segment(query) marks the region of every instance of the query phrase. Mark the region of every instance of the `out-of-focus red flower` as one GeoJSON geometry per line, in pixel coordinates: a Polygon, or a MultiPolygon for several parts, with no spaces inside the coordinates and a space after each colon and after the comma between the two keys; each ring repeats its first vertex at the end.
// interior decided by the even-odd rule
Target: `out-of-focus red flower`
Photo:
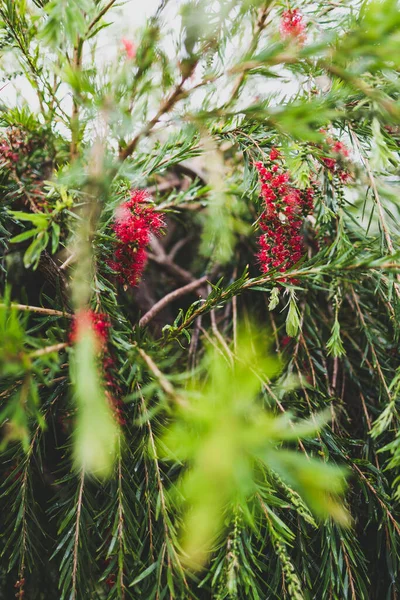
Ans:
{"type": "Polygon", "coordinates": [[[293,39],[300,44],[304,44],[306,40],[306,36],[305,31],[306,26],[302,15],[298,9],[289,10],[283,12],[280,26],[280,30],[281,34],[284,39],[293,39]]]}
{"type": "Polygon", "coordinates": [[[326,130],[322,129],[319,131],[325,135],[325,143],[329,146],[332,153],[336,158],[326,156],[322,158],[322,162],[327,169],[338,176],[341,182],[346,183],[353,178],[347,166],[349,161],[350,152],[343,142],[336,140],[327,134],[326,130]]]}
{"type": "Polygon", "coordinates": [[[110,325],[110,323],[107,315],[103,313],[96,313],[90,310],[83,309],[77,312],[72,323],[72,326],[70,334],[70,343],[76,343],[84,333],[91,329],[94,332],[99,351],[105,348],[108,340],[108,336],[110,325]]]}
{"type": "Polygon", "coordinates": [[[122,38],[122,40],[121,41],[124,47],[126,54],[129,59],[131,59],[135,58],[136,54],[136,47],[134,43],[130,40],[126,38],[122,38]]]}
{"type": "Polygon", "coordinates": [[[117,382],[115,375],[116,368],[114,359],[107,351],[107,347],[109,339],[109,332],[111,325],[108,316],[104,313],[96,313],[89,309],[78,311],[75,316],[73,321],[69,338],[71,344],[76,343],[84,333],[90,330],[95,334],[96,348],[101,364],[103,381],[105,388],[105,394],[114,414],[116,421],[121,425],[125,425],[126,421],[124,415],[124,404],[119,398],[123,392],[117,382]]]}

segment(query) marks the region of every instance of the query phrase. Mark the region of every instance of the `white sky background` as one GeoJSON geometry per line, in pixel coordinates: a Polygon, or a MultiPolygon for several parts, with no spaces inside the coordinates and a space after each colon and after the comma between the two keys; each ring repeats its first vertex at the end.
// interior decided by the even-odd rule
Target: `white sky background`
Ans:
{"type": "MultiPolygon", "coordinates": [[[[104,22],[112,22],[112,24],[101,32],[98,37],[98,42],[97,59],[100,65],[102,61],[110,61],[111,57],[116,57],[118,51],[121,51],[121,38],[128,38],[135,42],[135,34],[139,28],[143,26],[148,18],[155,13],[160,0],[129,0],[124,4],[112,9],[108,15],[104,18],[104,22]]],[[[30,108],[34,110],[38,109],[38,103],[36,94],[24,76],[16,78],[12,83],[7,84],[0,92],[0,99],[10,106],[17,104],[21,104],[25,101],[29,104],[30,108]]],[[[180,0],[174,0],[175,6],[180,0]]]]}
{"type": "MultiPolygon", "coordinates": [[[[159,5],[159,0],[128,0],[123,4],[114,8],[104,17],[105,22],[112,23],[109,27],[102,30],[97,37],[96,63],[98,67],[116,60],[118,53],[123,53],[122,38],[126,38],[135,43],[138,39],[138,30],[143,27],[147,19],[155,13],[159,5]]],[[[27,102],[31,110],[35,111],[39,108],[36,94],[25,77],[21,76],[6,84],[0,92],[0,98],[7,106],[20,105],[27,102]]],[[[175,17],[183,0],[170,0],[162,15],[165,26],[163,45],[173,61],[175,55],[176,35],[180,27],[180,21],[175,17]]],[[[252,95],[263,94],[278,90],[280,96],[291,95],[296,92],[299,86],[299,82],[290,77],[289,80],[282,79],[265,81],[265,79],[253,78],[252,95]]],[[[62,102],[66,112],[70,112],[70,99],[67,88],[62,89],[67,94],[62,102]]],[[[221,100],[229,96],[229,88],[220,86],[218,93],[221,100]]],[[[199,91],[193,99],[195,105],[201,104],[204,91],[199,91]]],[[[9,67],[11,71],[16,64],[10,62],[9,67]]],[[[4,63],[7,65],[11,57],[4,63]]]]}

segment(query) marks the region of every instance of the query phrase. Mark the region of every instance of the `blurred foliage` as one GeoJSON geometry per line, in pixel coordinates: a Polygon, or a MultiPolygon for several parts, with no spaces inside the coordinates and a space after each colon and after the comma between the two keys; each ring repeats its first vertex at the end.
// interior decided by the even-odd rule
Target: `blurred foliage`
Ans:
{"type": "Polygon", "coordinates": [[[314,511],[322,517],[331,516],[345,524],[348,519],[345,511],[335,498],[344,490],[344,472],[340,469],[300,455],[296,451],[277,449],[281,442],[315,436],[326,419],[323,415],[293,424],[290,412],[277,417],[256,402],[263,380],[269,380],[280,372],[280,364],[276,358],[265,354],[265,343],[257,341],[256,328],[238,336],[238,352],[231,362],[214,348],[209,349],[204,361],[203,369],[207,375],[207,385],[190,386],[185,392],[185,401],[177,406],[176,422],[170,426],[161,441],[163,454],[173,460],[189,464],[175,492],[187,507],[183,528],[182,549],[184,560],[197,569],[203,566],[226,519],[232,518],[233,509],[240,507],[245,513],[247,498],[257,494],[257,471],[261,468],[273,469],[281,478],[300,492],[314,511]]]}

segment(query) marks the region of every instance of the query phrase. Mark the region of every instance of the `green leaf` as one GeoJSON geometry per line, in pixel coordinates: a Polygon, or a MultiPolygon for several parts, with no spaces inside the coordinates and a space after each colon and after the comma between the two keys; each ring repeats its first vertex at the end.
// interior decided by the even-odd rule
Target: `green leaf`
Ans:
{"type": "Polygon", "coordinates": [[[326,345],[328,353],[332,355],[333,357],[337,357],[344,356],[346,353],[341,337],[340,332],[340,324],[336,316],[331,332],[331,336],[328,341],[326,345]]]}
{"type": "Polygon", "coordinates": [[[291,293],[289,304],[289,308],[286,320],[286,331],[289,337],[296,337],[299,331],[301,322],[300,318],[300,314],[294,293],[291,293]]]}
{"type": "Polygon", "coordinates": [[[25,268],[33,267],[35,269],[37,268],[40,258],[41,254],[45,249],[49,240],[49,236],[47,231],[41,231],[37,237],[33,241],[30,245],[26,251],[24,255],[24,264],[25,268]]]}
{"type": "Polygon", "coordinates": [[[152,564],[147,568],[137,577],[133,580],[129,587],[131,587],[135,585],[146,578],[147,577],[158,567],[158,563],[156,562],[152,564]]]}
{"type": "Polygon", "coordinates": [[[46,229],[50,218],[50,216],[43,213],[25,213],[21,211],[15,211],[9,210],[9,212],[16,220],[23,221],[28,221],[40,229],[46,229]]]}
{"type": "Polygon", "coordinates": [[[28,230],[21,233],[15,236],[8,241],[11,243],[18,243],[30,238],[37,234],[41,230],[37,228],[29,230],[28,230]]]}
{"type": "Polygon", "coordinates": [[[53,222],[52,225],[52,254],[54,254],[57,250],[59,245],[60,231],[60,227],[57,223],[53,222]]]}
{"type": "Polygon", "coordinates": [[[279,303],[279,299],[280,291],[278,287],[274,287],[271,291],[269,305],[268,307],[270,311],[274,310],[279,303]]]}

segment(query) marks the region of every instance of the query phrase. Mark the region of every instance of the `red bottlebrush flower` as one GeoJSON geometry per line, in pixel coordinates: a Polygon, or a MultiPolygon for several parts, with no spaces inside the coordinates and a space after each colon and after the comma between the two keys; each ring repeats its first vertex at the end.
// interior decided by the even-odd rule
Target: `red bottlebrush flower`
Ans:
{"type": "Polygon", "coordinates": [[[126,54],[129,59],[131,59],[135,58],[136,54],[136,48],[133,42],[130,40],[126,38],[122,38],[122,40],[121,41],[124,47],[126,54]]]}
{"type": "Polygon", "coordinates": [[[0,158],[3,158],[11,162],[17,162],[19,158],[18,154],[15,152],[13,150],[9,144],[5,142],[4,142],[0,144],[0,158]]]}
{"type": "Polygon", "coordinates": [[[335,159],[327,158],[323,158],[322,161],[326,168],[333,171],[336,167],[336,163],[337,164],[335,159]]]}
{"type": "Polygon", "coordinates": [[[339,141],[336,141],[333,145],[331,150],[335,153],[339,154],[346,158],[350,157],[349,156],[349,151],[343,143],[339,141]]]}
{"type": "Polygon", "coordinates": [[[304,44],[306,40],[306,36],[305,31],[306,26],[304,22],[302,14],[300,13],[298,9],[290,10],[290,9],[283,12],[280,26],[280,30],[281,34],[284,39],[292,39],[296,40],[300,44],[304,44]]]}
{"type": "Polygon", "coordinates": [[[323,157],[322,162],[327,169],[338,176],[339,180],[345,183],[352,179],[351,173],[350,173],[345,164],[348,160],[350,155],[348,148],[341,142],[327,135],[325,130],[319,130],[326,135],[325,141],[331,148],[332,153],[336,155],[337,159],[329,157],[323,157]]]}
{"type": "Polygon", "coordinates": [[[111,588],[114,587],[114,586],[116,582],[116,578],[114,574],[110,574],[105,581],[106,585],[111,588]]]}
{"type": "Polygon", "coordinates": [[[111,325],[107,315],[103,313],[95,313],[90,310],[81,310],[74,317],[70,334],[70,343],[75,344],[84,332],[90,329],[94,332],[102,370],[103,383],[105,387],[105,394],[113,412],[116,420],[121,426],[127,424],[123,412],[124,404],[116,397],[122,394],[122,391],[114,377],[115,363],[113,357],[107,354],[107,345],[109,337],[109,330],[111,325]]]}
{"type": "Polygon", "coordinates": [[[91,328],[94,333],[100,351],[104,349],[107,343],[108,337],[108,332],[110,327],[110,323],[107,315],[103,313],[95,313],[90,310],[80,310],[76,314],[72,323],[72,326],[70,334],[70,343],[76,343],[84,332],[91,328]]]}
{"type": "MultiPolygon", "coordinates": [[[[300,233],[304,217],[312,212],[314,191],[311,187],[303,191],[290,184],[290,174],[284,170],[283,166],[273,165],[270,170],[259,162],[255,164],[259,174],[261,185],[261,195],[265,202],[266,207],[259,221],[260,228],[263,232],[258,241],[260,250],[257,255],[262,273],[267,273],[271,268],[278,269],[282,274],[301,259],[303,247],[303,238],[300,233]]],[[[276,160],[276,154],[271,151],[272,157],[276,160]]]]}
{"type": "Polygon", "coordinates": [[[278,160],[276,159],[280,158],[280,154],[278,150],[276,148],[272,148],[269,155],[270,160],[273,161],[278,160]]]}
{"type": "Polygon", "coordinates": [[[151,198],[146,190],[132,190],[130,199],[122,204],[116,211],[113,229],[116,235],[117,241],[113,260],[109,262],[109,266],[116,272],[119,281],[126,285],[133,286],[137,284],[146,265],[147,257],[146,247],[150,240],[150,234],[158,232],[164,224],[162,216],[156,212],[151,203],[151,198]]]}

